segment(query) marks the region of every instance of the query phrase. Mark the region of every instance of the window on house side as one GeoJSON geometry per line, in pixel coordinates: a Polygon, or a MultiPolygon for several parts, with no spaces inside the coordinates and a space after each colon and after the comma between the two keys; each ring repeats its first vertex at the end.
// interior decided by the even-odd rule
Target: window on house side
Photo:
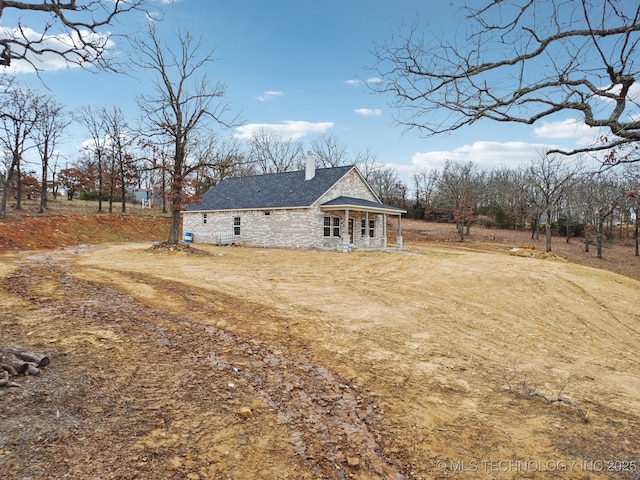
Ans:
{"type": "Polygon", "coordinates": [[[233,221],[234,227],[234,235],[239,236],[240,234],[240,217],[234,217],[233,221]]]}
{"type": "Polygon", "coordinates": [[[333,236],[335,237],[339,237],[340,235],[340,218],[338,217],[333,217],[333,236]]]}
{"type": "Polygon", "coordinates": [[[324,236],[326,237],[330,237],[331,235],[331,217],[324,217],[324,236]]]}
{"type": "Polygon", "coordinates": [[[207,213],[203,213],[203,224],[206,224],[207,222],[207,213]]]}
{"type": "Polygon", "coordinates": [[[366,221],[365,219],[361,219],[361,237],[365,237],[366,233],[366,221]]]}
{"type": "Polygon", "coordinates": [[[369,220],[369,237],[374,238],[375,236],[375,220],[369,220]]]}

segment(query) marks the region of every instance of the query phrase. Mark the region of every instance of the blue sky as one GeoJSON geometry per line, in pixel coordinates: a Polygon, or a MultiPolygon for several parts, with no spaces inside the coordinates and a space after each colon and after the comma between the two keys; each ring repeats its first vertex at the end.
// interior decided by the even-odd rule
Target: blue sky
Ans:
{"type": "MultiPolygon", "coordinates": [[[[499,165],[516,166],[526,164],[535,158],[544,146],[555,145],[572,148],[591,136],[580,124],[572,121],[525,126],[483,123],[460,130],[456,134],[420,139],[416,133],[393,125],[392,116],[387,106],[388,98],[370,93],[364,84],[373,75],[364,68],[374,63],[371,51],[374,41],[385,38],[404,21],[411,23],[419,9],[422,18],[433,30],[446,32],[461,28],[456,22],[457,7],[452,2],[443,0],[398,0],[394,2],[379,0],[324,0],[320,2],[303,0],[179,0],[155,3],[164,10],[164,19],[158,30],[171,39],[177,25],[197,36],[202,36],[210,47],[215,47],[219,60],[210,67],[210,77],[227,85],[227,100],[246,122],[242,127],[223,133],[244,138],[259,128],[304,142],[307,151],[310,142],[323,132],[333,135],[353,153],[368,150],[377,156],[379,162],[395,167],[403,179],[409,182],[412,172],[425,168],[441,167],[446,159],[465,161],[472,160],[485,170],[499,165]]],[[[136,96],[148,88],[144,81],[118,75],[73,69],[55,69],[40,76],[52,93],[71,109],[87,104],[110,107],[115,105],[133,117],[137,115],[136,96]]],[[[134,31],[146,21],[141,14],[126,18],[127,24],[114,26],[114,31],[134,31]]],[[[76,129],[61,150],[71,153],[84,140],[80,129],[76,129]]],[[[32,73],[18,73],[18,78],[44,91],[40,80],[32,73]]],[[[114,38],[113,54],[125,46],[120,39],[114,38]]],[[[12,17],[4,12],[2,26],[11,26],[12,17]]]]}

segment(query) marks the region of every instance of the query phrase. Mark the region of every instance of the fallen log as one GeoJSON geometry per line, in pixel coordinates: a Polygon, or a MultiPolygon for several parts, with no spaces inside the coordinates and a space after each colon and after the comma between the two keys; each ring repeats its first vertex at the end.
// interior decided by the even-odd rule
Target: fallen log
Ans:
{"type": "Polygon", "coordinates": [[[13,354],[6,352],[0,352],[0,368],[4,369],[14,376],[27,372],[29,368],[28,362],[23,361],[13,354]]]}
{"type": "Polygon", "coordinates": [[[39,353],[10,349],[0,349],[0,387],[5,386],[18,386],[14,383],[9,382],[10,376],[27,375],[38,375],[40,372],[40,368],[47,366],[49,363],[49,358],[45,355],[39,353]]]}
{"type": "Polygon", "coordinates": [[[23,360],[27,362],[34,363],[40,368],[49,365],[50,361],[49,357],[43,354],[35,352],[31,352],[23,351],[12,349],[0,349],[0,355],[5,352],[12,354],[23,360]]]}

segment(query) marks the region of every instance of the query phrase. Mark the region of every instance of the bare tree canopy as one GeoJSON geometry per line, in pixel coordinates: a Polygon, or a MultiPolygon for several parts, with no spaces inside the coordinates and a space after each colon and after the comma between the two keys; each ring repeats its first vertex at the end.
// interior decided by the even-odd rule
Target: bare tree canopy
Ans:
{"type": "Polygon", "coordinates": [[[4,26],[0,27],[0,64],[6,67],[11,65],[16,61],[27,61],[35,71],[42,70],[38,58],[49,54],[63,60],[66,65],[84,66],[89,63],[112,70],[113,66],[104,55],[112,42],[113,33],[106,28],[112,25],[120,15],[143,8],[146,0],[69,0],[65,2],[60,0],[42,1],[30,0],[21,1],[1,0],[0,5],[0,18],[6,13],[14,11],[19,15],[15,26],[11,27],[4,26]]]}
{"type": "Polygon", "coordinates": [[[465,22],[462,30],[467,35],[457,38],[439,37],[422,29],[420,17],[384,42],[374,45],[375,69],[382,82],[371,85],[376,91],[392,95],[398,123],[419,130],[427,136],[454,131],[483,119],[532,125],[540,120],[567,119],[556,115],[562,113],[578,119],[588,126],[602,129],[598,140],[584,148],[559,152],[565,154],[606,152],[608,162],[640,161],[640,110],[638,102],[640,91],[635,83],[640,61],[640,3],[627,0],[589,0],[569,1],[547,0],[486,0],[463,7],[465,22]]]}
{"type": "Polygon", "coordinates": [[[311,152],[318,162],[318,164],[324,167],[334,167],[348,164],[349,160],[347,152],[347,146],[331,133],[325,133],[311,142],[311,152]]]}
{"type": "Polygon", "coordinates": [[[186,183],[189,175],[203,167],[190,154],[198,133],[216,127],[228,128],[236,126],[237,116],[230,117],[230,107],[226,100],[226,86],[221,82],[212,82],[208,74],[211,64],[216,61],[214,54],[215,49],[208,50],[203,38],[194,38],[190,32],[178,29],[176,33],[177,45],[174,49],[168,47],[153,23],[134,41],[138,55],[131,62],[148,76],[149,87],[148,92],[138,97],[138,104],[145,118],[148,136],[162,145],[170,146],[170,164],[164,168],[170,177],[170,194],[172,221],[168,243],[177,245],[181,222],[180,212],[186,200],[186,183]]]}
{"type": "Polygon", "coordinates": [[[304,162],[304,157],[303,146],[301,142],[294,140],[286,140],[276,134],[260,129],[252,135],[248,142],[250,159],[256,163],[259,170],[262,174],[287,172],[303,168],[304,162]]]}

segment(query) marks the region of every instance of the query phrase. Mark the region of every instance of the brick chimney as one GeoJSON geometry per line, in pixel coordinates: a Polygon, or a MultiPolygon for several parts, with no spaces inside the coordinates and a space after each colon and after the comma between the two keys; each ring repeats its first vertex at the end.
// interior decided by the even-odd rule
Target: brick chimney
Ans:
{"type": "Polygon", "coordinates": [[[306,160],[305,181],[312,180],[315,176],[315,159],[309,151],[306,158],[306,160]]]}

